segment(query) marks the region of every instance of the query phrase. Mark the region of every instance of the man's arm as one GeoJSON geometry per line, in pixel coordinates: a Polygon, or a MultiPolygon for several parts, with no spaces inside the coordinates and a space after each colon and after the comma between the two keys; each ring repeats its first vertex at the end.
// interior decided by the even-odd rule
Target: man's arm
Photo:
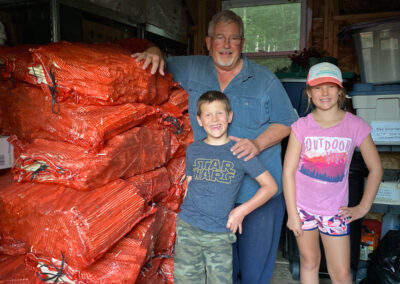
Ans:
{"type": "Polygon", "coordinates": [[[151,46],[143,52],[139,53],[137,53],[130,55],[135,58],[136,58],[136,61],[140,61],[144,60],[144,63],[142,68],[145,70],[150,65],[152,65],[151,70],[151,74],[155,74],[158,70],[159,74],[164,75],[165,75],[164,69],[166,64],[165,63],[165,59],[162,52],[161,51],[157,46],[151,46]]]}
{"type": "Polygon", "coordinates": [[[290,134],[290,127],[282,124],[271,124],[264,132],[259,135],[256,139],[252,140],[245,138],[241,138],[230,136],[231,139],[237,142],[231,149],[234,155],[235,155],[239,158],[245,157],[244,160],[247,161],[257,155],[264,150],[282,141],[286,137],[290,134]]]}

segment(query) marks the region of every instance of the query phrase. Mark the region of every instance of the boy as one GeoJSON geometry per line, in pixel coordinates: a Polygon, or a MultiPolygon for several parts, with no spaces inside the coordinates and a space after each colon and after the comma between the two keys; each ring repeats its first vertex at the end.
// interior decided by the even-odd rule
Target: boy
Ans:
{"type": "Polygon", "coordinates": [[[243,232],[241,225],[245,216],[270,199],[277,191],[277,184],[270,174],[256,157],[246,162],[233,155],[230,149],[236,142],[230,140],[227,131],[233,116],[228,99],[223,93],[216,91],[208,91],[199,98],[197,105],[197,121],[207,134],[207,138],[189,145],[186,152],[186,172],[188,184],[187,194],[182,204],[177,223],[177,236],[174,255],[174,283],[179,284],[212,283],[210,284],[232,283],[232,245],[236,240],[235,231],[243,232]],[[248,201],[235,208],[234,206],[241,183],[245,174],[251,175],[261,186],[256,194],[248,201]]]}

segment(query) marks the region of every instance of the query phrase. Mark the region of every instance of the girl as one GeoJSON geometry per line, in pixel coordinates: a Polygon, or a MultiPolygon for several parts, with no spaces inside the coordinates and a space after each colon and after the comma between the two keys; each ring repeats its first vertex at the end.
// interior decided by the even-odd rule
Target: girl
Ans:
{"type": "Polygon", "coordinates": [[[362,217],[369,211],[378,189],[382,177],[383,171],[379,156],[370,134],[372,128],[362,119],[341,109],[345,99],[345,93],[342,83],[342,75],[338,67],[332,64],[324,62],[311,67],[308,75],[306,93],[310,103],[314,105],[313,111],[305,117],[300,119],[293,124],[284,160],[283,183],[288,215],[287,227],[294,232],[300,252],[300,272],[301,282],[307,284],[318,284],[318,279],[320,259],[319,237],[321,237],[325,253],[329,275],[333,283],[352,283],[350,269],[350,250],[349,223],[362,217]],[[359,205],[352,207],[347,207],[348,201],[348,179],[350,163],[355,147],[360,147],[361,153],[369,171],[364,193],[359,205]]]}

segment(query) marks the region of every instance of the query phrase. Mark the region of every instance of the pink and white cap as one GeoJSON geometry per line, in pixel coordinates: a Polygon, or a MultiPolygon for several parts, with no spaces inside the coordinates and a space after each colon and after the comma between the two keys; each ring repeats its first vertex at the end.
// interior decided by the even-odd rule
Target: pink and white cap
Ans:
{"type": "Polygon", "coordinates": [[[340,70],[336,65],[326,62],[322,62],[312,66],[309,70],[309,71],[307,79],[307,84],[312,87],[323,83],[334,83],[342,87],[342,81],[343,83],[342,74],[340,70]]]}

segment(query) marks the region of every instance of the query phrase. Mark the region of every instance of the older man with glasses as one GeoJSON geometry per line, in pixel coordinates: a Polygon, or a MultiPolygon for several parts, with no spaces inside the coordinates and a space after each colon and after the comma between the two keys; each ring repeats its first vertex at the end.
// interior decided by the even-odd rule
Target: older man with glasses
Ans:
{"type": "MultiPolygon", "coordinates": [[[[163,58],[161,51],[156,47],[151,47],[144,52],[132,55],[139,60],[144,60],[143,68],[150,66],[153,74],[157,72],[164,74],[165,63],[167,69],[189,94],[189,113],[195,141],[206,138],[204,130],[199,126],[196,120],[196,103],[201,94],[210,90],[217,90],[225,93],[230,101],[234,115],[229,130],[230,138],[236,142],[231,151],[240,158],[248,160],[257,155],[275,179],[279,187],[279,192],[270,200],[247,216],[243,222],[242,234],[237,236],[237,243],[233,246],[234,264],[234,283],[251,284],[265,284],[269,282],[273,272],[285,208],[281,185],[282,168],[281,163],[281,148],[280,143],[290,132],[290,125],[297,119],[290,101],[280,82],[274,74],[265,67],[249,61],[241,52],[245,41],[242,19],[232,11],[223,11],[213,16],[209,24],[206,44],[210,56],[182,56],[163,58]]],[[[258,189],[257,183],[249,177],[245,177],[236,203],[240,204],[250,199],[258,189]]]]}

